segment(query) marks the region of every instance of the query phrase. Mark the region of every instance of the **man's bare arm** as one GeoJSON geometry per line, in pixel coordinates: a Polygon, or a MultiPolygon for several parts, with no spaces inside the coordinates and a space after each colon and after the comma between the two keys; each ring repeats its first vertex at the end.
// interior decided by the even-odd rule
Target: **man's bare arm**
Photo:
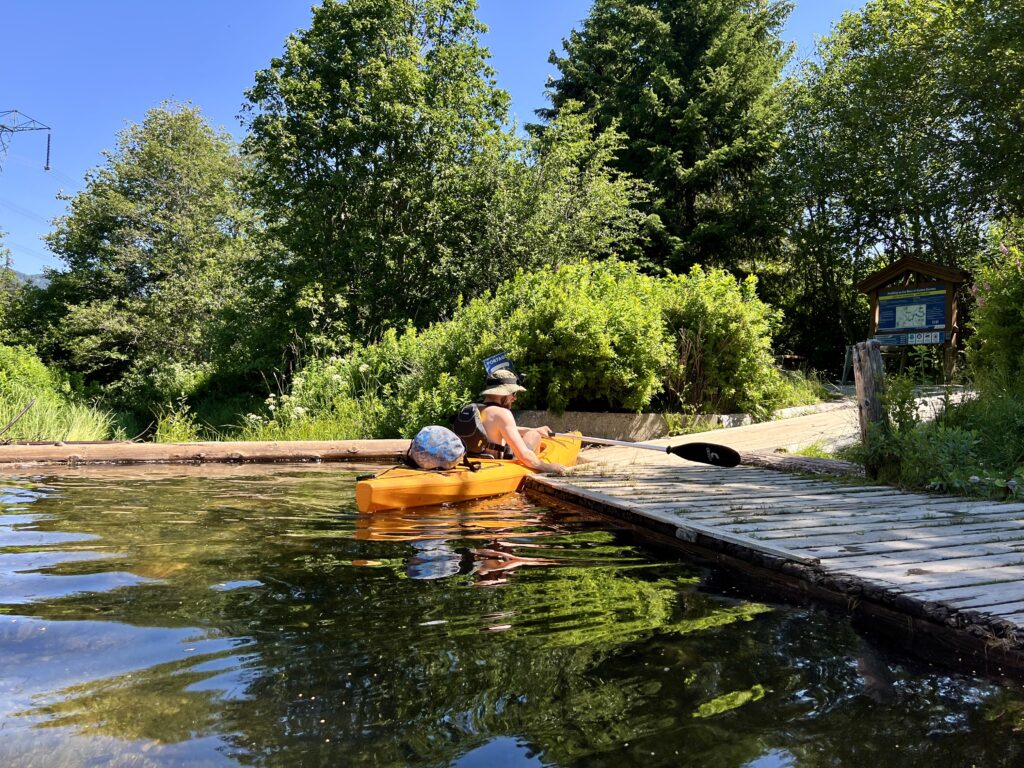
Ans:
{"type": "Polygon", "coordinates": [[[530,447],[525,442],[520,428],[516,427],[513,417],[506,413],[500,415],[499,425],[506,443],[512,450],[517,459],[526,466],[538,472],[558,474],[564,474],[566,468],[559,464],[555,464],[542,461],[530,447]]]}

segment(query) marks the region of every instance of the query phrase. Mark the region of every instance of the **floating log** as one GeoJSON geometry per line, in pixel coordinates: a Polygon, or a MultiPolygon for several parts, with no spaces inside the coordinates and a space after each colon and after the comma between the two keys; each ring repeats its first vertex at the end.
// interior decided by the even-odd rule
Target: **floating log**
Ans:
{"type": "Polygon", "coordinates": [[[114,442],[66,443],[61,442],[27,445],[0,445],[0,465],[47,464],[57,463],[70,465],[116,463],[140,463],[267,462],[398,461],[410,446],[408,439],[387,440],[227,442],[159,443],[114,442]]]}

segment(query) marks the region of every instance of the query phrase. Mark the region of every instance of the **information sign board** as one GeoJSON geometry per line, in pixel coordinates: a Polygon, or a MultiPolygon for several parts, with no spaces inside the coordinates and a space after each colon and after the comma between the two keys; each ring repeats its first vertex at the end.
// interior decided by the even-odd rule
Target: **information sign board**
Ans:
{"type": "MultiPolygon", "coordinates": [[[[946,293],[946,288],[943,286],[924,289],[910,289],[881,292],[878,297],[878,332],[891,332],[935,329],[944,329],[948,327],[946,293]]],[[[937,343],[929,341],[909,343],[937,343]]]]}

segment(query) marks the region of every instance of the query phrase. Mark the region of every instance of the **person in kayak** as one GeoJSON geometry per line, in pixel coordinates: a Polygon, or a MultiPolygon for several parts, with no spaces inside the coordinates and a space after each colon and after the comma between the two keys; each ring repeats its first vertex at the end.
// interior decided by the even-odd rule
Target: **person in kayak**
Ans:
{"type": "Polygon", "coordinates": [[[468,456],[475,458],[484,457],[510,459],[514,458],[527,467],[541,473],[563,474],[567,471],[564,465],[544,462],[536,454],[542,439],[553,435],[549,426],[535,428],[517,427],[511,408],[519,393],[525,391],[514,372],[504,369],[496,371],[489,376],[480,395],[482,402],[466,405],[456,418],[455,429],[466,445],[468,456]]]}

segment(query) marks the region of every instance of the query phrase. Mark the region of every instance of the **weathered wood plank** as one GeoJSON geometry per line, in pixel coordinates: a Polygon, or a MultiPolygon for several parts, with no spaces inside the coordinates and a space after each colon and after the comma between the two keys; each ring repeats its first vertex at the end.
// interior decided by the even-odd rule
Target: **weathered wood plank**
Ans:
{"type": "Polygon", "coordinates": [[[925,563],[895,563],[879,558],[872,562],[862,563],[855,568],[825,560],[821,565],[826,569],[834,571],[852,571],[870,578],[876,573],[890,579],[890,575],[909,576],[924,575],[937,577],[943,574],[956,574],[969,571],[973,572],[1019,565],[1024,576],[1024,554],[1017,552],[1010,552],[969,557],[935,560],[925,563]]]}
{"type": "Polygon", "coordinates": [[[1024,583],[1012,580],[1007,582],[994,582],[981,589],[973,585],[958,588],[934,590],[929,588],[907,591],[907,596],[923,601],[942,601],[958,607],[975,607],[1024,600],[1024,583]]]}
{"type": "Polygon", "coordinates": [[[898,586],[901,592],[908,593],[926,590],[938,592],[949,589],[972,586],[978,587],[1011,581],[1024,581],[1024,567],[1013,565],[1007,565],[982,570],[933,573],[924,569],[912,569],[924,571],[920,573],[907,573],[907,569],[903,568],[859,570],[855,572],[859,578],[872,581],[881,581],[898,586]]]}
{"type": "Polygon", "coordinates": [[[1011,544],[995,542],[983,544],[971,544],[938,548],[931,547],[908,551],[895,551],[891,553],[875,553],[855,557],[837,558],[820,557],[821,561],[832,567],[846,569],[854,569],[878,563],[893,565],[902,565],[926,567],[928,563],[960,560],[991,555],[1015,556],[1024,561],[1024,545],[1015,546],[1011,544]]]}
{"type": "MultiPolygon", "coordinates": [[[[717,529],[712,529],[699,524],[679,519],[676,515],[644,512],[650,518],[669,523],[675,527],[677,537],[687,541],[693,541],[691,534],[703,534],[712,536],[720,540],[741,545],[752,550],[780,558],[808,564],[817,564],[817,559],[795,554],[771,544],[717,529]]],[[[640,505],[613,496],[589,489],[572,488],[573,492],[583,498],[595,500],[616,506],[627,511],[640,511],[640,505]]],[[[544,478],[537,482],[558,487],[566,487],[567,484],[554,478],[544,478]]]]}
{"type": "MultiPolygon", "coordinates": [[[[829,593],[872,603],[881,612],[900,610],[911,624],[922,621],[938,631],[971,627],[967,637],[987,638],[1014,648],[1024,676],[1024,504],[907,493],[875,485],[840,485],[808,478],[776,479],[770,471],[737,472],[715,468],[668,467],[652,463],[611,474],[594,474],[553,480],[574,493],[596,494],[611,507],[629,512],[628,520],[647,519],[661,531],[675,529],[677,537],[729,554],[732,543],[741,547],[740,559],[757,562],[742,552],[760,553],[794,564],[771,566],[791,569],[814,588],[821,586],[829,593]]],[[[991,641],[982,640],[986,654],[991,641]]]]}
{"type": "Polygon", "coordinates": [[[1024,530],[1024,521],[1011,517],[987,517],[982,519],[965,524],[933,519],[919,521],[902,525],[887,524],[851,525],[824,525],[820,527],[799,529],[799,536],[794,536],[794,529],[772,530],[764,531],[757,536],[766,540],[779,540],[795,538],[819,538],[837,536],[844,534],[859,534],[863,536],[875,535],[894,539],[910,537],[922,531],[952,535],[1000,529],[1024,530]]]}
{"type": "MultiPolygon", "coordinates": [[[[1024,612],[1024,600],[1019,600],[1012,602],[992,604],[985,603],[973,609],[994,616],[1004,616],[1015,613],[1024,612]]],[[[1024,598],[1024,596],[1018,589],[1018,598],[1024,598]]],[[[969,607],[961,605],[957,606],[967,610],[969,607]]]]}
{"type": "Polygon", "coordinates": [[[812,547],[801,550],[820,559],[840,563],[867,555],[878,556],[899,557],[905,555],[911,557],[932,552],[939,556],[948,551],[955,557],[961,550],[968,550],[973,547],[984,548],[1001,548],[1005,551],[1012,551],[1024,552],[1024,530],[1008,535],[1000,535],[996,533],[974,534],[960,538],[954,537],[927,537],[879,542],[867,545],[812,547]]]}
{"type": "Polygon", "coordinates": [[[777,543],[796,550],[810,553],[824,546],[851,546],[868,545],[884,542],[913,541],[929,537],[948,539],[958,536],[998,536],[1016,535],[1024,531],[1024,527],[1017,521],[983,524],[966,531],[955,526],[906,528],[895,528],[867,533],[859,532],[834,536],[800,536],[788,538],[785,536],[769,537],[777,543]]]}
{"type": "Polygon", "coordinates": [[[870,535],[874,540],[907,539],[926,531],[933,534],[953,536],[996,529],[1000,526],[1013,530],[1024,530],[1024,521],[1014,517],[987,517],[965,523],[958,519],[931,517],[902,521],[898,519],[876,519],[852,524],[839,520],[806,520],[792,525],[762,524],[741,519],[730,522],[709,523],[699,518],[691,518],[685,510],[641,508],[662,513],[676,514],[678,518],[714,525],[737,534],[747,535],[763,540],[776,542],[802,540],[805,548],[817,544],[836,543],[836,537],[853,536],[852,542],[864,540],[870,535]]]}

